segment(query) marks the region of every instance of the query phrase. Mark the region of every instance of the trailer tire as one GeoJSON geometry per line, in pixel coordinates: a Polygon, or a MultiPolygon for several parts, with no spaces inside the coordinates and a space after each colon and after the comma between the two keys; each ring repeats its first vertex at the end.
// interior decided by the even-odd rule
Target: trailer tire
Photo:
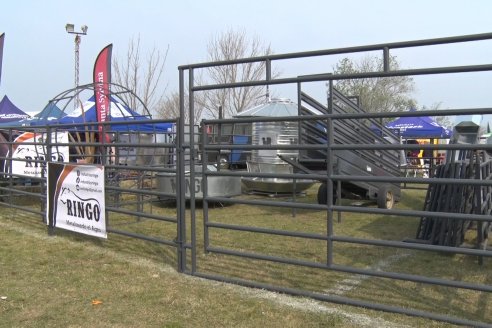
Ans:
{"type": "MultiPolygon", "coordinates": [[[[327,185],[326,183],[322,183],[319,187],[317,197],[318,204],[322,205],[326,205],[327,203],[327,185]]],[[[333,195],[333,203],[337,202],[336,201],[336,190],[334,190],[333,195]]]]}
{"type": "Polygon", "coordinates": [[[327,184],[323,183],[319,186],[317,197],[318,204],[327,204],[327,184]]]}
{"type": "Polygon", "coordinates": [[[379,189],[377,197],[377,204],[379,208],[388,209],[392,209],[393,206],[395,201],[395,197],[393,192],[391,188],[388,186],[384,186],[379,189]]]}

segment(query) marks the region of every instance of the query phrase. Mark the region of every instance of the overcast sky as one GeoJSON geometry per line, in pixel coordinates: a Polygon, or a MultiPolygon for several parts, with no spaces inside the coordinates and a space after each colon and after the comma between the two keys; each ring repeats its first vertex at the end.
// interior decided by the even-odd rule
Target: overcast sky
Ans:
{"type": "MultiPolygon", "coordinates": [[[[231,28],[245,30],[248,35],[260,37],[276,54],[372,44],[492,32],[492,0],[414,0],[410,1],[386,0],[346,0],[342,1],[320,0],[255,0],[241,1],[235,0],[167,1],[163,0],[73,1],[49,0],[17,0],[3,2],[0,11],[0,32],[6,34],[0,90],[0,96],[8,95],[12,102],[26,112],[37,111],[58,94],[74,86],[74,37],[65,32],[65,23],[74,23],[77,30],[82,25],[88,25],[88,34],[82,38],[80,49],[80,84],[90,83],[94,61],[100,50],[109,44],[113,43],[113,57],[124,59],[130,39],[140,36],[142,53],[146,54],[154,47],[163,52],[170,46],[162,83],[171,91],[176,89],[179,65],[205,61],[207,43],[212,36],[231,28]]],[[[451,76],[415,79],[417,89],[415,95],[421,107],[441,103],[444,108],[491,107],[492,72],[472,75],[464,74],[451,76]]],[[[466,45],[397,53],[402,68],[430,67],[441,65],[490,64],[492,60],[492,42],[488,41],[473,45],[466,45]]],[[[297,75],[330,72],[334,66],[327,64],[295,62],[279,69],[285,74],[297,75]]]]}

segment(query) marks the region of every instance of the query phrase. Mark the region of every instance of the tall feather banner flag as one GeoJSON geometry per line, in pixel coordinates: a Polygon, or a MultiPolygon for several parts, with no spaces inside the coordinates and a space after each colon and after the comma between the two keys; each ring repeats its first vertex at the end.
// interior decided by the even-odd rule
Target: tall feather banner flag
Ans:
{"type": "MultiPolygon", "coordinates": [[[[95,102],[98,122],[106,122],[110,116],[110,94],[111,72],[111,65],[112,43],[103,49],[99,54],[95,62],[93,74],[95,102]]],[[[104,126],[100,125],[98,126],[99,132],[102,132],[104,126]]]]}

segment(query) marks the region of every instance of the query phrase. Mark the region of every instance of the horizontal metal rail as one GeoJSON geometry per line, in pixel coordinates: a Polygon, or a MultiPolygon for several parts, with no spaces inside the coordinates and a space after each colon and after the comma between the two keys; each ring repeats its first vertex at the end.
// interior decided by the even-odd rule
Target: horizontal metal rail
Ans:
{"type": "Polygon", "coordinates": [[[168,217],[160,215],[156,215],[148,213],[135,211],[126,210],[120,207],[106,206],[106,211],[116,213],[123,214],[131,216],[136,216],[140,218],[150,219],[160,221],[168,222],[173,223],[177,223],[177,219],[174,217],[168,217]]]}
{"type": "Polygon", "coordinates": [[[205,225],[212,228],[216,228],[229,230],[249,232],[275,235],[302,238],[312,239],[317,240],[328,240],[328,237],[325,235],[310,233],[300,232],[281,230],[262,228],[257,227],[236,225],[228,224],[213,222],[209,222],[205,225]]]}
{"type": "Polygon", "coordinates": [[[252,253],[243,251],[239,251],[217,247],[207,247],[206,251],[219,254],[236,256],[253,259],[262,260],[279,263],[337,271],[347,273],[364,275],[381,278],[387,278],[399,280],[443,286],[444,287],[453,287],[478,291],[488,292],[492,292],[492,286],[488,285],[482,285],[461,281],[455,281],[424,276],[392,272],[378,271],[367,269],[363,269],[347,266],[334,264],[330,265],[322,263],[275,256],[269,255],[252,253]]]}
{"type": "Polygon", "coordinates": [[[397,248],[428,251],[441,252],[456,254],[462,254],[466,255],[479,256],[492,257],[492,251],[486,250],[475,249],[460,247],[454,247],[435,245],[423,243],[413,243],[410,241],[403,241],[373,240],[343,236],[334,235],[330,238],[332,241],[337,242],[356,244],[375,246],[380,246],[397,248]]]}
{"type": "Polygon", "coordinates": [[[176,247],[176,242],[172,240],[167,240],[159,238],[147,236],[142,234],[125,231],[108,227],[107,232],[129,237],[139,239],[156,243],[165,245],[170,246],[176,247]]]}
{"type": "Polygon", "coordinates": [[[299,52],[283,54],[274,54],[270,55],[219,61],[182,65],[177,68],[180,70],[191,70],[199,68],[203,68],[227,65],[243,64],[247,63],[269,61],[304,58],[354,53],[383,50],[388,49],[399,49],[419,47],[458,43],[482,41],[492,39],[492,33],[477,34],[439,38],[417,40],[397,42],[385,43],[370,45],[320,50],[299,52]]]}

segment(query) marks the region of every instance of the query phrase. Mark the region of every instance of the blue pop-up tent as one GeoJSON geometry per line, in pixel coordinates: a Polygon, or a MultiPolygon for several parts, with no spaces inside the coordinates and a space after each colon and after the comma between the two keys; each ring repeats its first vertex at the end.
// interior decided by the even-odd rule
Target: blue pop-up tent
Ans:
{"type": "MultiPolygon", "coordinates": [[[[127,124],[112,124],[107,127],[106,132],[119,132],[130,131],[135,132],[158,133],[171,132],[172,128],[172,123],[144,123],[152,118],[148,115],[143,115],[136,112],[124,105],[118,102],[114,99],[111,99],[108,121],[115,122],[127,122],[127,124]]],[[[73,130],[84,130],[87,128],[82,124],[87,123],[97,123],[97,114],[95,102],[93,96],[72,112],[56,120],[51,120],[49,125],[62,124],[74,124],[73,130]]],[[[93,125],[92,129],[97,129],[93,125]]]]}
{"type": "Polygon", "coordinates": [[[402,117],[395,120],[387,124],[386,127],[390,129],[399,131],[400,136],[405,139],[412,139],[427,138],[431,139],[446,138],[450,138],[452,134],[452,131],[434,121],[433,119],[427,116],[419,116],[417,117],[402,117]]]}
{"type": "Polygon", "coordinates": [[[42,111],[33,116],[35,117],[33,118],[37,118],[41,120],[48,120],[59,119],[64,116],[65,116],[65,113],[53,102],[49,102],[42,111]]]}
{"type": "Polygon", "coordinates": [[[1,101],[0,102],[0,123],[8,123],[18,121],[22,119],[29,118],[29,115],[27,114],[12,103],[9,98],[5,95],[1,101]]]}
{"type": "Polygon", "coordinates": [[[4,120],[0,119],[0,127],[13,127],[32,126],[36,125],[38,126],[43,125],[47,125],[51,123],[51,121],[56,120],[60,118],[64,115],[63,111],[57,107],[54,103],[50,102],[43,110],[32,117],[26,114],[24,115],[17,116],[16,119],[8,120],[4,120]]]}

